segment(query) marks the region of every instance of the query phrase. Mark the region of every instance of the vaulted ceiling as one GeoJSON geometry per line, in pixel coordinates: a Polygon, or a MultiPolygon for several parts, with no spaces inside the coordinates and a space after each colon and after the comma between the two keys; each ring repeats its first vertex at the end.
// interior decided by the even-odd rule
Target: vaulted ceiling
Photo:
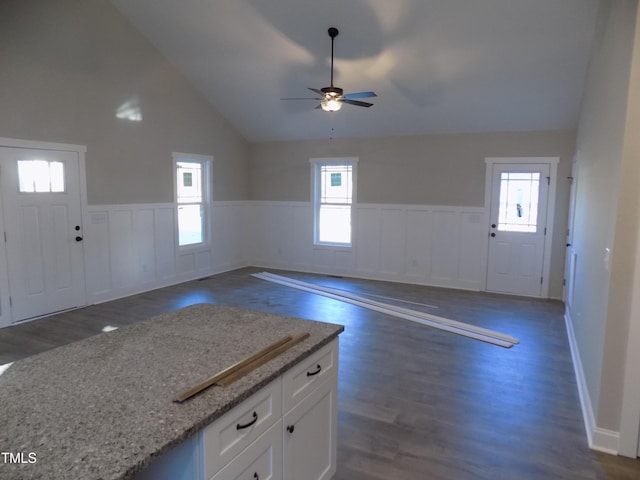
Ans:
{"type": "Polygon", "coordinates": [[[599,0],[206,0],[112,0],[115,5],[248,141],[298,140],[315,138],[502,131],[552,130],[576,128],[596,21],[599,0]],[[333,26],[341,31],[335,41],[335,84],[348,92],[372,90],[378,94],[371,109],[347,105],[333,114],[316,108],[317,100],[280,100],[286,97],[314,97],[307,87],[320,88],[330,85],[331,40],[326,30],[333,26]]]}

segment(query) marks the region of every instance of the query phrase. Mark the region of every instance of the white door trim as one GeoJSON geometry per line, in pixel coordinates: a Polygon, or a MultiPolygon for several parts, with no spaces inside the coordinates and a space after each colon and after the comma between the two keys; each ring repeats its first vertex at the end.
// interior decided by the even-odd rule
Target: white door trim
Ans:
{"type": "MultiPolygon", "coordinates": [[[[0,147],[36,149],[44,150],[65,151],[77,153],[79,166],[80,196],[82,221],[84,225],[88,224],[87,207],[86,172],[86,155],[87,147],[83,145],[79,145],[58,143],[0,137],[0,147]]],[[[11,313],[9,300],[8,267],[6,261],[6,247],[4,241],[0,241],[0,328],[11,324],[11,313]]],[[[0,208],[0,232],[4,232],[4,217],[0,208]]],[[[86,279],[85,281],[85,297],[86,299],[86,279]]],[[[86,255],[86,249],[83,249],[84,255],[86,255]]],[[[86,258],[84,260],[86,266],[86,258]]]]}
{"type": "Polygon", "coordinates": [[[570,198],[567,227],[565,267],[565,284],[563,287],[563,300],[567,308],[571,311],[573,299],[573,295],[575,284],[575,269],[576,253],[573,247],[573,239],[575,223],[575,206],[577,195],[579,171],[578,152],[574,156],[572,163],[570,182],[570,198]]]}
{"type": "MultiPolygon", "coordinates": [[[[549,298],[549,282],[551,262],[551,252],[553,233],[557,179],[557,168],[559,161],[559,157],[485,157],[486,166],[485,173],[485,218],[488,221],[490,214],[492,187],[492,178],[493,166],[497,164],[548,164],[550,168],[550,172],[549,195],[547,205],[547,215],[546,219],[547,229],[547,233],[545,236],[543,270],[543,279],[541,291],[541,297],[545,298],[549,298]]],[[[488,240],[489,231],[487,227],[487,233],[484,237],[483,251],[488,252],[488,240]]],[[[487,271],[488,265],[488,253],[485,256],[485,272],[487,271]]],[[[486,275],[485,274],[484,285],[484,291],[487,287],[486,275]]]]}

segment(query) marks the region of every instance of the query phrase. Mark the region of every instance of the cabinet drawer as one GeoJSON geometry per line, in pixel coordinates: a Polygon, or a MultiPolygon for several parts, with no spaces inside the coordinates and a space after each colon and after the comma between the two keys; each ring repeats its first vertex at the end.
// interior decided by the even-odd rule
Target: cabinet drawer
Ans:
{"type": "Polygon", "coordinates": [[[283,379],[283,404],[285,413],[308,394],[317,386],[329,377],[337,375],[338,349],[338,339],[336,339],[313,354],[284,374],[283,379]]]}
{"type": "Polygon", "coordinates": [[[205,478],[209,479],[268,429],[282,416],[281,380],[277,379],[218,419],[213,423],[204,429],[203,440],[205,478]]]}
{"type": "Polygon", "coordinates": [[[273,425],[235,459],[216,474],[210,480],[282,480],[282,422],[280,420],[273,425]]]}

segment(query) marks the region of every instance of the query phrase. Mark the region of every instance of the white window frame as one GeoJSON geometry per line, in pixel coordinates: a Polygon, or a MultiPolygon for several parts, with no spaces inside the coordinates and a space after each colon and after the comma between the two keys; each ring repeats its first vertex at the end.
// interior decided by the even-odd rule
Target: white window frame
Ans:
{"type": "Polygon", "coordinates": [[[311,183],[312,201],[314,213],[314,220],[313,224],[314,234],[314,245],[350,248],[354,245],[354,207],[356,203],[357,195],[357,166],[359,159],[358,157],[331,157],[327,158],[310,158],[311,167],[311,183]],[[350,237],[351,241],[349,243],[331,242],[319,241],[319,220],[321,204],[321,167],[330,165],[348,165],[352,167],[352,193],[350,206],[351,208],[351,233],[350,237]]]}
{"type": "MultiPolygon", "coordinates": [[[[211,232],[210,206],[211,198],[211,165],[213,161],[213,156],[176,152],[172,152],[173,164],[173,182],[175,213],[175,244],[181,251],[206,247],[210,246],[211,232]],[[185,162],[200,163],[202,170],[202,193],[203,197],[200,203],[202,205],[203,227],[203,242],[179,246],[179,233],[178,208],[186,203],[178,203],[177,180],[177,166],[178,162],[185,162]]],[[[193,205],[191,203],[186,205],[193,205]]]]}

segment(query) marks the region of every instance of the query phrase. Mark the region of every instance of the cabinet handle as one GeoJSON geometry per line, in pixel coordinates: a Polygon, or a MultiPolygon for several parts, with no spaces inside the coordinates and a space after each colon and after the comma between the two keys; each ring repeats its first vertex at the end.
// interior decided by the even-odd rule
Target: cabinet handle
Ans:
{"type": "Polygon", "coordinates": [[[256,480],[259,480],[259,476],[257,472],[254,472],[254,476],[252,477],[256,480]]]}
{"type": "Polygon", "coordinates": [[[239,430],[244,429],[249,427],[256,423],[258,419],[258,416],[256,412],[254,410],[253,415],[253,420],[246,424],[242,425],[238,423],[236,427],[238,431],[239,430]]]}
{"type": "Polygon", "coordinates": [[[294,425],[289,425],[291,426],[287,426],[286,429],[290,434],[293,433],[294,429],[294,425]]]}
{"type": "Polygon", "coordinates": [[[317,368],[317,370],[313,372],[307,372],[307,377],[314,376],[320,373],[322,368],[321,365],[318,364],[316,368],[317,368]]]}

